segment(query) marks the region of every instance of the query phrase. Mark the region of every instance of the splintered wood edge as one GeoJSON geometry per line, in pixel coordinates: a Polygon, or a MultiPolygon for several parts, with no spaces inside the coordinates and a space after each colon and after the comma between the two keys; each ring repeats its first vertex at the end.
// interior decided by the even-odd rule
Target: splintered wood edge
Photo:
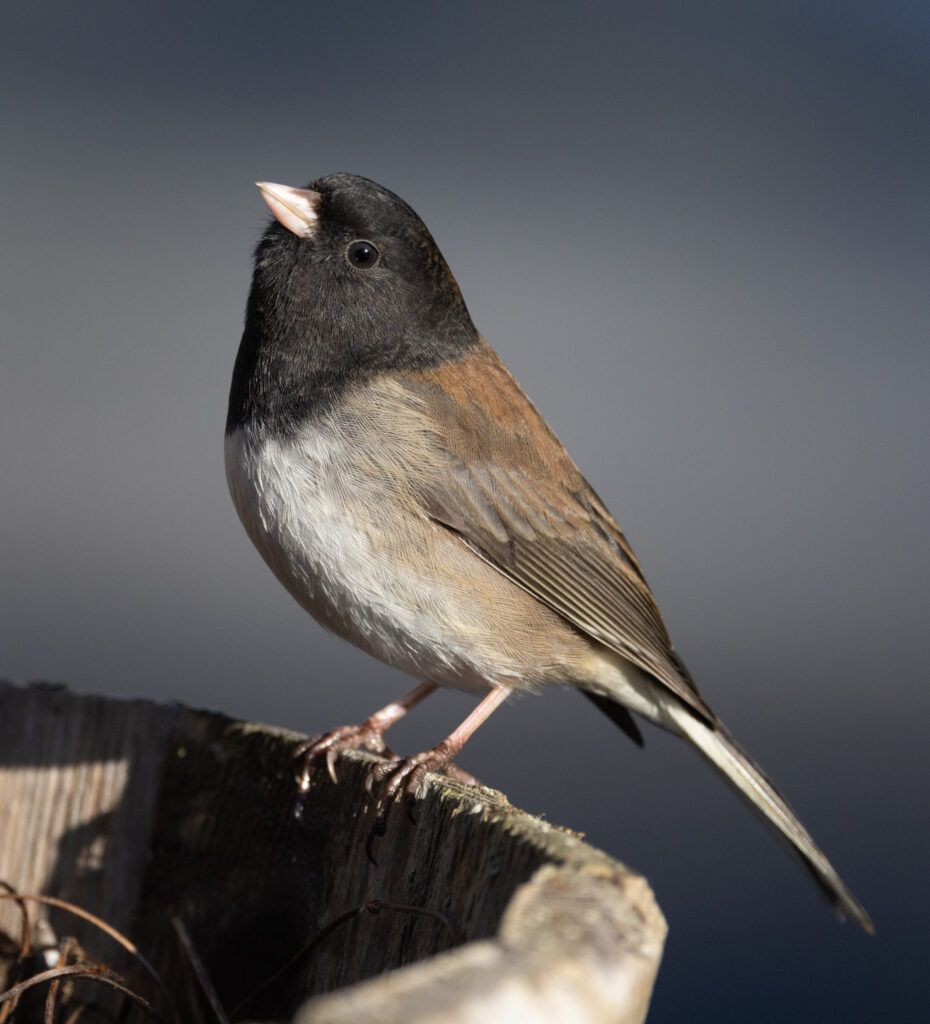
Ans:
{"type": "MultiPolygon", "coordinates": [[[[514,891],[494,939],[474,942],[354,986],[309,1000],[296,1015],[292,1024],[344,1024],[373,1021],[383,1024],[446,1024],[514,1020],[524,1024],[635,1024],[645,1019],[667,932],[666,922],[645,879],[571,833],[512,807],[501,794],[489,789],[466,787],[436,775],[429,775],[427,798],[455,804],[450,813],[470,813],[497,820],[512,835],[541,848],[550,860],[514,891]]],[[[377,761],[372,755],[354,751],[343,756],[353,760],[377,761]]]]}

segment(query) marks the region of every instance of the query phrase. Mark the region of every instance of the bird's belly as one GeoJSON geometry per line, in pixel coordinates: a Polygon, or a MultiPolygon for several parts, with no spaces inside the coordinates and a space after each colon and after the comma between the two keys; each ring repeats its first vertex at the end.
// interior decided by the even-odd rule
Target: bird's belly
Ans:
{"type": "MultiPolygon", "coordinates": [[[[524,630],[532,631],[538,617],[555,617],[477,558],[447,531],[407,505],[391,489],[388,477],[360,469],[326,430],[306,431],[298,443],[255,436],[245,427],[226,438],[226,472],[232,499],[248,534],[274,573],[304,608],[329,629],[377,657],[424,680],[477,692],[495,684],[524,689],[550,680],[538,677],[546,668],[530,664],[535,654],[507,625],[507,620],[522,613],[524,630]]],[[[550,632],[535,630],[536,643],[550,632]]]]}

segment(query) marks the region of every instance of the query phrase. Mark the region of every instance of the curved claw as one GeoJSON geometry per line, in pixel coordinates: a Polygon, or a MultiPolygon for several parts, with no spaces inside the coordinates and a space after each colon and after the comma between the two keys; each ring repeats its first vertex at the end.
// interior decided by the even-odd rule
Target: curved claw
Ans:
{"type": "MultiPolygon", "coordinates": [[[[375,797],[375,787],[383,783],[384,787],[379,797],[379,804],[390,803],[403,794],[414,800],[421,797],[426,774],[431,771],[447,771],[451,764],[451,754],[441,745],[431,750],[400,760],[394,760],[373,766],[366,777],[365,786],[370,796],[375,797]]],[[[455,777],[463,782],[472,778],[455,767],[455,777]]]]}
{"type": "Polygon", "coordinates": [[[368,721],[357,726],[344,726],[331,731],[323,736],[301,742],[295,749],[295,758],[303,760],[296,777],[299,789],[305,793],[310,787],[316,764],[321,759],[325,760],[327,772],[335,785],[339,783],[336,765],[337,757],[343,750],[354,749],[363,746],[373,751],[396,759],[384,741],[381,729],[368,721]]]}
{"type": "Polygon", "coordinates": [[[328,773],[333,783],[338,785],[338,778],[335,766],[335,762],[337,755],[339,752],[335,746],[331,746],[326,752],[326,764],[328,773]]]}
{"type": "Polygon", "coordinates": [[[366,776],[364,785],[369,796],[376,800],[376,795],[374,791],[376,786],[391,776],[393,772],[399,770],[404,763],[403,759],[395,758],[394,759],[372,767],[366,776]]]}
{"type": "Polygon", "coordinates": [[[383,733],[436,689],[436,683],[421,683],[411,691],[399,699],[380,709],[359,725],[338,728],[323,736],[304,741],[296,748],[295,757],[303,757],[304,761],[296,780],[300,788],[304,792],[309,789],[316,762],[325,755],[327,772],[334,783],[338,783],[336,768],[336,758],[340,751],[364,746],[398,764],[400,760],[385,744],[383,733]]]}

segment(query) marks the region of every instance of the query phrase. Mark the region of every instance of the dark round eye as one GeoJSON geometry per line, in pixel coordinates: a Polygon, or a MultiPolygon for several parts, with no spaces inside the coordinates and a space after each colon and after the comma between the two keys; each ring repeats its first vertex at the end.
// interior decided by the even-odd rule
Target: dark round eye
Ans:
{"type": "Polygon", "coordinates": [[[346,259],[351,266],[358,269],[369,270],[376,266],[380,259],[380,251],[372,242],[365,240],[357,240],[350,243],[346,250],[346,259]]]}

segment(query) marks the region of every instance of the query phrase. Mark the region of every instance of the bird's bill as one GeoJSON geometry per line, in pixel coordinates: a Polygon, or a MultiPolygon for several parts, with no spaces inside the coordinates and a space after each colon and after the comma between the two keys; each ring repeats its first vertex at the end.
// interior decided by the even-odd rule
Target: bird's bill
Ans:
{"type": "Polygon", "coordinates": [[[317,207],[321,197],[320,192],[267,182],[255,182],[263,198],[274,216],[280,224],[299,237],[308,238],[314,233],[319,216],[317,207]]]}

